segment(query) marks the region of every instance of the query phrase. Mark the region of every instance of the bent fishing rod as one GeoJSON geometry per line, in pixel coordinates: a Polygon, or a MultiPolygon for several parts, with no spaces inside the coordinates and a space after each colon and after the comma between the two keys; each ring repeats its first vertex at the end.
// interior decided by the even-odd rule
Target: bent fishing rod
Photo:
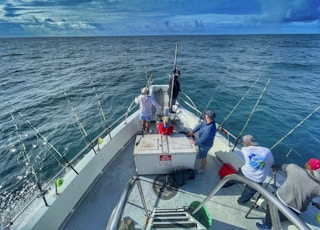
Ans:
{"type": "Polygon", "coordinates": [[[27,166],[28,165],[35,180],[37,186],[40,192],[40,194],[45,204],[45,206],[49,206],[48,205],[45,195],[45,191],[42,188],[40,181],[38,178],[33,166],[33,163],[32,163],[26,147],[19,132],[19,129],[15,119],[12,113],[10,111],[11,116],[15,129],[16,135],[17,135],[19,139],[19,143],[22,149],[22,154],[24,158],[24,163],[25,161],[27,166]]]}
{"type": "Polygon", "coordinates": [[[309,114],[300,122],[292,129],[286,134],[281,138],[280,139],[280,140],[275,143],[270,149],[271,150],[281,143],[284,139],[285,139],[296,129],[300,126],[309,118],[316,112],[320,109],[320,106],[319,106],[315,109],[309,114]]]}
{"type": "Polygon", "coordinates": [[[50,143],[46,137],[41,134],[37,128],[32,125],[30,121],[26,119],[22,113],[16,109],[13,105],[9,103],[13,108],[15,112],[19,114],[20,117],[24,120],[28,127],[32,129],[38,138],[40,139],[42,138],[48,145],[51,148],[66,162],[67,166],[71,168],[77,175],[79,173],[76,170],[64,156],[50,143]]]}
{"type": "Polygon", "coordinates": [[[260,75],[250,87],[238,102],[229,113],[220,124],[219,127],[221,129],[223,129],[223,125],[228,118],[229,120],[229,118],[235,110],[240,104],[244,99],[250,91],[258,81],[260,79],[261,75],[260,75]]]}
{"type": "Polygon", "coordinates": [[[90,139],[89,139],[88,135],[81,122],[74,108],[71,103],[71,102],[67,96],[67,95],[64,91],[64,94],[68,103],[72,109],[72,111],[78,125],[83,137],[84,137],[84,138],[88,143],[96,155],[97,155],[97,153],[94,147],[94,145],[90,139]]]}
{"type": "Polygon", "coordinates": [[[270,77],[267,83],[262,91],[253,108],[243,128],[240,132],[238,138],[237,137],[236,142],[232,150],[232,152],[233,152],[237,144],[239,143],[240,139],[240,138],[245,130],[254,112],[262,97],[270,81],[270,77]]]}

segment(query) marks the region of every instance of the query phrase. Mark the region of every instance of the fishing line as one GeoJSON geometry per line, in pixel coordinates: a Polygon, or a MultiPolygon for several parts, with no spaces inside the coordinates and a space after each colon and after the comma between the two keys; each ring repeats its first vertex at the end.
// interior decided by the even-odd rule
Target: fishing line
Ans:
{"type": "Polygon", "coordinates": [[[232,152],[233,152],[235,148],[238,143],[241,136],[245,130],[255,110],[257,106],[265,91],[270,81],[270,77],[267,83],[261,93],[249,116],[243,128],[240,132],[238,138],[237,137],[236,142],[232,150],[232,152]]]}
{"type": "Polygon", "coordinates": [[[47,138],[40,133],[38,129],[31,124],[31,122],[24,117],[21,112],[16,109],[13,105],[9,103],[13,108],[15,112],[19,114],[19,115],[25,122],[28,126],[30,128],[34,131],[37,137],[37,138],[41,138],[46,142],[48,146],[54,150],[54,152],[55,152],[65,161],[69,168],[70,167],[77,175],[78,173],[66,158],[50,143],[47,138]]]}
{"type": "Polygon", "coordinates": [[[11,116],[15,129],[16,135],[18,136],[20,145],[22,148],[22,153],[24,158],[24,162],[25,162],[28,167],[29,165],[29,167],[34,178],[37,186],[39,190],[44,202],[46,206],[48,206],[47,199],[46,201],[45,192],[47,192],[43,190],[40,182],[35,171],[29,155],[24,143],[23,143],[21,135],[20,135],[18,126],[14,117],[12,113],[10,111],[11,116]]]}
{"type": "MultiPolygon", "coordinates": [[[[214,95],[213,93],[212,96],[204,109],[202,113],[201,115],[200,113],[199,122],[200,122],[206,110],[207,110],[211,103],[213,99],[214,95]]],[[[222,79],[220,79],[216,87],[213,91],[214,92],[217,90],[221,83],[222,79]]],[[[228,67],[227,70],[224,74],[224,76],[228,73],[229,69],[228,67]]]]}
{"type": "Polygon", "coordinates": [[[281,138],[280,139],[280,140],[273,145],[270,149],[271,150],[281,143],[284,139],[288,137],[291,133],[301,125],[309,118],[317,111],[320,109],[320,106],[319,106],[315,109],[309,114],[300,122],[292,129],[286,134],[281,138]]]}
{"type": "Polygon", "coordinates": [[[64,94],[68,103],[72,109],[72,111],[78,125],[82,135],[85,141],[87,141],[90,146],[96,155],[97,155],[97,153],[92,142],[89,138],[87,133],[82,124],[74,108],[71,103],[71,102],[67,96],[67,95],[64,91],[64,94]]]}
{"type": "Polygon", "coordinates": [[[223,128],[223,125],[228,118],[229,120],[229,118],[235,110],[240,104],[242,102],[249,92],[254,86],[260,78],[262,76],[260,75],[256,80],[247,91],[238,102],[230,112],[224,119],[219,126],[220,129],[223,128]]]}

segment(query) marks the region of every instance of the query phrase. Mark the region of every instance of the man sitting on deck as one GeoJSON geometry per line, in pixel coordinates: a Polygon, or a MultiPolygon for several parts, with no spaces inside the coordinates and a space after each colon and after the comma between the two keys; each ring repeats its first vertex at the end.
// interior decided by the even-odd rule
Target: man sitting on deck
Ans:
{"type": "MultiPolygon", "coordinates": [[[[305,165],[305,169],[304,169],[295,164],[285,164],[281,166],[281,169],[287,172],[287,178],[281,187],[277,190],[276,194],[278,199],[289,208],[298,215],[302,212],[306,211],[313,198],[320,196],[320,159],[311,158],[305,165]]],[[[267,208],[266,216],[262,224],[256,222],[256,226],[260,229],[266,230],[271,229],[272,225],[269,208],[267,208]]],[[[286,217],[281,213],[279,213],[280,222],[286,220],[286,217]]]]}
{"type": "MultiPolygon", "coordinates": [[[[238,170],[237,174],[243,175],[249,179],[261,185],[262,185],[265,179],[272,171],[271,167],[274,163],[274,158],[269,148],[259,146],[252,135],[246,135],[242,137],[244,147],[241,149],[245,162],[243,166],[238,170]]],[[[238,198],[237,202],[241,205],[249,201],[253,197],[256,192],[256,190],[247,185],[246,185],[242,195],[238,198]]]]}

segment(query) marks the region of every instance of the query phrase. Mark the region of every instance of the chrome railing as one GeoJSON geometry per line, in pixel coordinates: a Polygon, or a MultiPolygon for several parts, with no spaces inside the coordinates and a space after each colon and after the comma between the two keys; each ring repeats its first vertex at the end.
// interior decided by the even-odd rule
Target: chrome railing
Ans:
{"type": "Polygon", "coordinates": [[[230,174],[222,179],[218,184],[206,198],[204,201],[199,204],[199,206],[191,213],[193,214],[200,210],[226,183],[232,181],[241,182],[253,188],[263,197],[267,200],[270,210],[271,219],[273,224],[274,229],[281,229],[281,225],[277,211],[279,211],[300,230],[310,229],[295,213],[278,200],[275,196],[270,193],[264,188],[258,184],[242,176],[235,174],[230,174]]]}
{"type": "Polygon", "coordinates": [[[119,229],[119,225],[122,218],[123,212],[126,205],[127,201],[134,186],[136,184],[138,185],[139,193],[141,200],[143,204],[145,213],[147,217],[150,217],[150,213],[147,208],[140,180],[141,179],[137,176],[131,178],[124,189],[119,201],[115,209],[112,214],[106,229],[109,230],[117,230],[119,229]]]}
{"type": "MultiPolygon", "coordinates": [[[[199,211],[227,182],[234,181],[243,183],[248,185],[253,188],[267,200],[274,229],[281,229],[281,223],[279,218],[278,211],[279,211],[293,224],[300,230],[309,230],[310,228],[291,210],[278,200],[275,196],[270,193],[264,188],[258,184],[242,176],[235,174],[230,174],[222,179],[212,191],[199,205],[191,214],[192,215],[199,211]]],[[[139,177],[134,177],[129,180],[126,186],[115,209],[112,214],[107,226],[106,230],[117,230],[119,226],[127,201],[134,186],[137,183],[139,190],[140,197],[142,201],[146,215],[149,219],[150,213],[147,208],[144,197],[139,177]]],[[[172,208],[177,208],[176,206],[172,208]]]]}

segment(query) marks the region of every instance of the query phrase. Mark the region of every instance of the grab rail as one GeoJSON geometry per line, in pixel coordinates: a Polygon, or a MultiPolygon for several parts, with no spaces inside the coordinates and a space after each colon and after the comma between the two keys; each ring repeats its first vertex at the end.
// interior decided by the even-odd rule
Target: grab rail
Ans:
{"type": "Polygon", "coordinates": [[[147,216],[151,216],[148,212],[141,185],[140,180],[138,176],[136,176],[131,178],[124,189],[119,201],[115,209],[112,214],[107,226],[106,230],[118,230],[120,221],[123,214],[124,209],[129,196],[132,190],[134,185],[137,183],[139,191],[140,196],[144,207],[144,210],[147,216]]]}
{"type": "MultiPolygon", "coordinates": [[[[223,178],[212,191],[199,205],[191,214],[192,215],[199,211],[227,182],[231,181],[235,181],[244,183],[255,189],[259,193],[268,201],[270,212],[272,222],[275,229],[281,229],[281,225],[279,217],[277,211],[279,210],[290,221],[297,227],[301,230],[309,230],[310,228],[291,210],[278,200],[275,196],[270,193],[264,188],[258,184],[242,176],[236,174],[232,174],[223,178]]],[[[142,190],[141,184],[139,184],[141,179],[138,177],[134,177],[129,180],[126,186],[115,209],[112,214],[107,226],[106,230],[117,230],[127,201],[130,194],[135,183],[138,183],[139,191],[142,202],[147,216],[149,217],[149,215],[142,190]]]]}
{"type": "Polygon", "coordinates": [[[280,211],[283,215],[297,227],[300,229],[310,229],[295,213],[278,200],[275,196],[270,193],[264,188],[258,184],[242,176],[235,174],[230,174],[222,179],[218,184],[206,198],[206,199],[199,204],[199,206],[191,213],[193,214],[197,212],[223,187],[223,185],[230,181],[235,181],[244,183],[249,186],[253,188],[267,200],[270,205],[270,211],[271,219],[275,229],[281,229],[280,221],[275,210],[275,208],[280,211]]]}

